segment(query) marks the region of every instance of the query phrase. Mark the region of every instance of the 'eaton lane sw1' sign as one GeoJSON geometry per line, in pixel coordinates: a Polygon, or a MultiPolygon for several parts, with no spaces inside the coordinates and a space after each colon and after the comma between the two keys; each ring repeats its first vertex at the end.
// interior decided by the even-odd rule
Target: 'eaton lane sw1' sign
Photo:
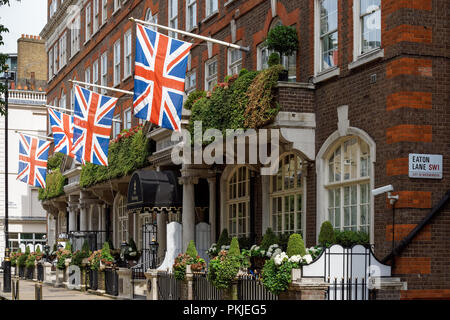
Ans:
{"type": "Polygon", "coordinates": [[[414,178],[442,179],[442,155],[424,154],[409,154],[409,177],[414,178]]]}

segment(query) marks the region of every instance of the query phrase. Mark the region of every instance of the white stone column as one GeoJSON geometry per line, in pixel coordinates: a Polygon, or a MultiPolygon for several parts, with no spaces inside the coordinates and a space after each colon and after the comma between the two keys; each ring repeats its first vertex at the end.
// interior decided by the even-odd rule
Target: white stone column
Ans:
{"type": "Polygon", "coordinates": [[[161,213],[157,213],[157,241],[159,245],[158,250],[158,257],[160,262],[162,262],[163,258],[164,258],[167,247],[167,218],[168,214],[164,209],[161,213]]]}
{"type": "MultiPolygon", "coordinates": [[[[99,203],[95,205],[97,206],[98,219],[98,230],[101,231],[105,231],[103,227],[104,217],[104,209],[102,209],[107,207],[103,204],[99,203]]],[[[99,238],[99,242],[103,244],[105,240],[105,236],[104,232],[100,232],[98,236],[99,238]]]]}
{"type": "Polygon", "coordinates": [[[87,217],[88,225],[87,230],[89,231],[93,231],[93,218],[94,214],[93,210],[93,206],[94,205],[90,204],[87,209],[87,217]]]}
{"type": "Polygon", "coordinates": [[[183,186],[182,215],[183,237],[183,252],[185,252],[190,241],[191,240],[195,240],[195,200],[194,185],[198,183],[198,177],[182,177],[178,180],[183,186]]]}
{"type": "Polygon", "coordinates": [[[81,203],[79,204],[80,214],[80,231],[86,231],[88,227],[88,214],[89,206],[85,203],[81,203]]]}
{"type": "Polygon", "coordinates": [[[207,179],[209,186],[209,221],[211,233],[210,234],[210,239],[211,243],[215,243],[216,241],[216,177],[212,177],[207,179]]]}
{"type": "MultiPolygon", "coordinates": [[[[70,206],[68,209],[69,213],[69,232],[74,231],[76,231],[77,226],[77,222],[76,209],[74,206],[70,206]]],[[[65,231],[61,231],[64,233],[65,233],[65,231]]]]}

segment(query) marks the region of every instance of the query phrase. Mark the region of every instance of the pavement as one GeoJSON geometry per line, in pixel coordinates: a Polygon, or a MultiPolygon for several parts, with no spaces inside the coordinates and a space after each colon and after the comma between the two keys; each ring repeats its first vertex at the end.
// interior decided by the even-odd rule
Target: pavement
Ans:
{"type": "MultiPolygon", "coordinates": [[[[56,288],[49,284],[44,283],[42,286],[43,291],[42,298],[44,300],[114,300],[114,299],[104,296],[93,294],[83,292],[75,290],[70,290],[66,288],[56,288]]],[[[29,280],[19,280],[19,300],[35,300],[35,286],[36,282],[29,280]]],[[[0,295],[0,300],[12,300],[12,293],[3,293],[3,274],[0,280],[1,284],[0,295]]]]}

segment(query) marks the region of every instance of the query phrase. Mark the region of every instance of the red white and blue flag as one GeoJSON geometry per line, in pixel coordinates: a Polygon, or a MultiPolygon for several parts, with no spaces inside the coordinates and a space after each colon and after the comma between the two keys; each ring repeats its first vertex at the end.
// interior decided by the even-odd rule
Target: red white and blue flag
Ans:
{"type": "Polygon", "coordinates": [[[69,115],[53,110],[55,109],[48,108],[48,112],[54,140],[54,152],[59,152],[67,155],[73,158],[76,158],[72,151],[73,147],[73,117],[69,115]]]}
{"type": "Polygon", "coordinates": [[[47,161],[48,159],[49,148],[51,144],[49,141],[42,140],[22,134],[19,134],[19,164],[17,180],[23,181],[30,185],[37,187],[45,188],[46,184],[47,161]]]}
{"type": "Polygon", "coordinates": [[[118,99],[98,94],[81,87],[75,86],[74,128],[73,133],[73,152],[75,155],[75,159],[84,164],[88,162],[95,164],[106,166],[108,165],[108,153],[113,115],[115,106],[118,99]]]}
{"type": "Polygon", "coordinates": [[[189,54],[192,44],[168,37],[152,30],[141,25],[137,24],[135,67],[134,90],[134,99],[133,103],[135,116],[144,119],[162,127],[172,130],[179,131],[181,124],[182,105],[185,92],[185,80],[187,63],[189,54]]]}

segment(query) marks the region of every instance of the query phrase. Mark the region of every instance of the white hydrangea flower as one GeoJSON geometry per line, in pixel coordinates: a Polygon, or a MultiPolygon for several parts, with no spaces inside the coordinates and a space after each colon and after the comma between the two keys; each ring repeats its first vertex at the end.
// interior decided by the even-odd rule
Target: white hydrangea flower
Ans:
{"type": "Polygon", "coordinates": [[[266,251],[265,253],[265,250],[262,250],[260,251],[261,255],[265,255],[266,251]]]}
{"type": "Polygon", "coordinates": [[[274,257],[274,261],[277,266],[281,265],[285,259],[288,259],[288,257],[286,253],[284,252],[282,252],[278,254],[274,257]]]}
{"type": "Polygon", "coordinates": [[[255,251],[256,249],[256,251],[260,249],[259,245],[258,247],[257,245],[254,249],[255,251]]]}
{"type": "Polygon", "coordinates": [[[268,251],[266,255],[268,255],[266,256],[270,258],[272,256],[272,252],[270,251],[268,251]]]}
{"type": "Polygon", "coordinates": [[[305,254],[307,255],[303,256],[303,261],[307,263],[308,264],[312,262],[312,260],[313,260],[311,255],[309,254],[305,254]]]}
{"type": "Polygon", "coordinates": [[[254,245],[251,246],[250,251],[252,251],[257,247],[255,243],[254,245]]]}
{"type": "Polygon", "coordinates": [[[274,250],[273,253],[275,255],[283,253],[281,252],[283,251],[279,248],[278,248],[274,250]]]}
{"type": "Polygon", "coordinates": [[[293,255],[295,256],[291,256],[289,259],[290,262],[298,263],[302,258],[301,255],[293,255]]]}

